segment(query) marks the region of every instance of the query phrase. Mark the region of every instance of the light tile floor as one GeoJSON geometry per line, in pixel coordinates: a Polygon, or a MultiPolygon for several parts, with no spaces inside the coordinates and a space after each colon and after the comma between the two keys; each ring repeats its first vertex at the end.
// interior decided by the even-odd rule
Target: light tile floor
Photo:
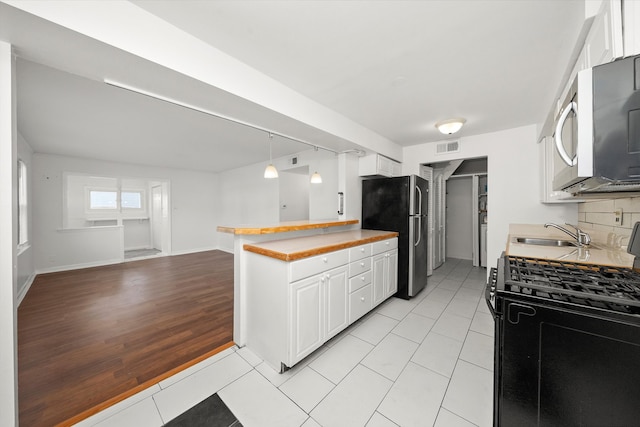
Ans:
{"type": "Polygon", "coordinates": [[[160,426],[216,392],[245,427],[329,427],[333,426],[408,427],[490,426],[492,422],[493,368],[493,321],[483,297],[487,270],[473,267],[470,261],[449,259],[429,277],[427,288],[410,301],[392,298],[351,326],[286,373],[278,374],[247,348],[230,348],[82,422],[78,426],[124,427],[160,426]]]}

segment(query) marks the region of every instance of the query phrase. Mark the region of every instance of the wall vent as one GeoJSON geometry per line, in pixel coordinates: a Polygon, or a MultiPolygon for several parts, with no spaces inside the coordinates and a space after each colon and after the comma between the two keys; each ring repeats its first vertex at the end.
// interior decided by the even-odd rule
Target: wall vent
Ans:
{"type": "Polygon", "coordinates": [[[443,154],[457,152],[460,152],[459,141],[450,141],[448,142],[438,143],[437,146],[436,150],[436,154],[443,154]]]}

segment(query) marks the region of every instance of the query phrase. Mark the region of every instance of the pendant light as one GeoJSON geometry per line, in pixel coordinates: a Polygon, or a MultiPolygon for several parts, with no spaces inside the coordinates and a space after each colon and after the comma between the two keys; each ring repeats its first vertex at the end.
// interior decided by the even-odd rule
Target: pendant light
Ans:
{"type": "MultiPolygon", "coordinates": [[[[322,179],[320,174],[316,171],[311,175],[310,182],[310,183],[314,184],[318,184],[322,183],[322,179]]],[[[316,146],[314,146],[314,151],[318,152],[318,147],[316,146]]]]}
{"type": "Polygon", "coordinates": [[[322,183],[322,178],[320,174],[316,171],[311,176],[310,182],[313,184],[318,184],[322,183]]]}
{"type": "Polygon", "coordinates": [[[264,178],[269,179],[277,178],[278,174],[277,169],[273,166],[272,161],[272,142],[273,134],[269,132],[269,147],[270,161],[269,165],[265,168],[264,174],[264,178]]]}

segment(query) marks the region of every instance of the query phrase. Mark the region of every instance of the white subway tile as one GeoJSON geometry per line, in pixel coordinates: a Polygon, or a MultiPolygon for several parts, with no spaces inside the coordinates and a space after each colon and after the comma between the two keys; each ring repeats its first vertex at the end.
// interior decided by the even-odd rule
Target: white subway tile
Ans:
{"type": "Polygon", "coordinates": [[[579,212],[612,212],[614,209],[614,199],[608,200],[592,201],[581,203],[579,207],[579,212]]]}
{"type": "Polygon", "coordinates": [[[619,209],[622,208],[624,212],[628,212],[632,213],[633,212],[637,213],[640,212],[640,197],[635,197],[631,198],[627,198],[615,199],[614,202],[615,209],[619,209]]]}

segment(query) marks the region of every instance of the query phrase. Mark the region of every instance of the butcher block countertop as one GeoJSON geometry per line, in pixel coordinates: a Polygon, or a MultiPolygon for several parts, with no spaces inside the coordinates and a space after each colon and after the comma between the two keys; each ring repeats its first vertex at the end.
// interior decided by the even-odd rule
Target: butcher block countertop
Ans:
{"type": "Polygon", "coordinates": [[[351,220],[307,220],[283,222],[271,224],[255,225],[221,226],[216,227],[218,232],[224,232],[239,235],[239,234],[246,235],[268,234],[295,231],[315,229],[340,226],[357,224],[360,222],[356,219],[351,220]]]}
{"type": "MultiPolygon", "coordinates": [[[[574,240],[568,235],[552,227],[544,228],[544,224],[511,224],[509,230],[509,236],[507,241],[506,250],[507,255],[581,263],[588,264],[632,268],[634,257],[626,252],[626,246],[620,246],[621,237],[614,234],[596,230],[584,229],[584,231],[589,233],[592,239],[592,244],[584,247],[565,246],[561,247],[551,246],[543,246],[516,242],[517,237],[540,238],[548,238],[564,240],[574,240]]],[[[626,244],[629,239],[623,240],[626,244]]]]}
{"type": "Polygon", "coordinates": [[[397,237],[398,232],[359,229],[333,233],[319,234],[311,236],[280,240],[244,245],[244,250],[252,252],[285,261],[293,261],[309,257],[365,244],[397,237]]]}

